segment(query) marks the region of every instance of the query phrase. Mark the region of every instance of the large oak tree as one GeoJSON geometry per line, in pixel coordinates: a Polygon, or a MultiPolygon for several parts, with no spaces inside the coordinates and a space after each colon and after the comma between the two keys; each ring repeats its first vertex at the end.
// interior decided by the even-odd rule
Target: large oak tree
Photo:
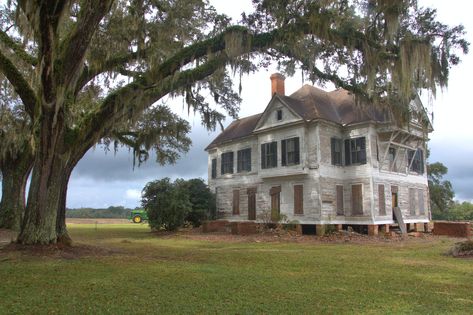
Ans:
{"type": "Polygon", "coordinates": [[[47,244],[63,239],[67,234],[60,208],[65,202],[68,181],[73,168],[86,152],[101,139],[108,137],[120,126],[133,124],[145,110],[166,96],[183,95],[189,107],[202,115],[203,122],[212,129],[223,116],[203,95],[203,91],[210,91],[213,100],[232,116],[237,116],[239,98],[232,90],[228,69],[247,73],[275,59],[289,75],[298,66],[314,82],[333,82],[380,106],[388,106],[401,123],[409,118],[408,103],[419,89],[435,90],[447,85],[449,68],[459,62],[457,50],[467,51],[468,45],[462,38],[463,30],[461,26],[451,28],[435,20],[435,10],[417,8],[416,1],[400,0],[329,1],[285,0],[255,0],[255,13],[244,17],[239,25],[230,25],[227,17],[218,14],[203,0],[134,0],[130,1],[94,0],[68,1],[51,0],[35,1],[21,0],[11,5],[15,13],[15,24],[0,33],[0,70],[16,91],[31,121],[35,159],[25,214],[18,241],[25,244],[47,244]],[[91,102],[80,102],[81,94],[98,85],[102,90],[91,102]]]}

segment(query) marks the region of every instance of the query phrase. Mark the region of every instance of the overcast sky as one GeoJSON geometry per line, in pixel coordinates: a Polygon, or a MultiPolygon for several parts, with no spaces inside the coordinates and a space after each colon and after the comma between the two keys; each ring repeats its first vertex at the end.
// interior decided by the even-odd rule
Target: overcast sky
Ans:
{"type": "MultiPolygon", "coordinates": [[[[191,138],[193,142],[191,150],[174,165],[162,167],[150,160],[145,164],[133,170],[131,153],[124,149],[115,154],[109,151],[106,155],[103,149],[90,150],[77,166],[72,175],[69,187],[67,206],[72,208],[81,207],[107,207],[111,205],[121,205],[129,207],[139,206],[141,190],[148,181],[165,177],[175,178],[179,177],[186,178],[200,177],[207,181],[207,155],[203,148],[219,133],[208,133],[200,124],[200,117],[187,116],[187,111],[182,111],[182,100],[173,102],[169,101],[175,111],[188,119],[192,126],[191,138]]],[[[453,184],[457,199],[473,201],[473,161],[473,109],[469,91],[471,87],[471,73],[473,69],[473,52],[464,57],[461,65],[452,69],[448,89],[439,95],[431,104],[426,96],[422,98],[426,105],[433,107],[434,115],[433,123],[435,131],[430,135],[431,162],[440,161],[449,168],[448,178],[453,184]]],[[[274,69],[264,70],[252,75],[243,77],[242,86],[242,100],[240,117],[262,112],[270,99],[270,86],[269,75],[276,70],[274,69]]],[[[462,24],[466,27],[468,40],[473,43],[473,20],[471,16],[473,2],[461,0],[424,0],[419,2],[422,6],[437,7],[439,20],[451,25],[462,24]]],[[[224,0],[213,0],[212,2],[219,11],[238,19],[240,11],[251,9],[251,0],[228,1],[224,0]]],[[[286,78],[286,93],[290,94],[303,85],[301,77],[286,78]]],[[[225,125],[231,122],[228,118],[225,125]]]]}

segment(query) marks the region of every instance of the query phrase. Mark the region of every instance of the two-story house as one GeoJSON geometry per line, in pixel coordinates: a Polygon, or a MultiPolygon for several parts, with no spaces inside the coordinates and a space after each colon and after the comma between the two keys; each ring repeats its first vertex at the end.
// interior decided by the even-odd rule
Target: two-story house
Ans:
{"type": "MultiPolygon", "coordinates": [[[[371,106],[357,104],[353,95],[342,88],[330,93],[307,84],[289,96],[285,96],[284,77],[280,74],[272,74],[271,79],[271,91],[272,97],[263,113],[235,120],[208,145],[209,186],[216,193],[217,209],[220,218],[232,221],[262,220],[262,216],[270,214],[275,221],[282,213],[290,220],[297,220],[300,224],[389,225],[395,223],[395,212],[406,223],[427,223],[430,218],[428,187],[425,162],[425,143],[427,132],[432,130],[429,122],[427,130],[415,119],[406,127],[399,127],[387,113],[371,106]]],[[[423,106],[418,99],[410,104],[413,111],[423,112],[423,106]]]]}

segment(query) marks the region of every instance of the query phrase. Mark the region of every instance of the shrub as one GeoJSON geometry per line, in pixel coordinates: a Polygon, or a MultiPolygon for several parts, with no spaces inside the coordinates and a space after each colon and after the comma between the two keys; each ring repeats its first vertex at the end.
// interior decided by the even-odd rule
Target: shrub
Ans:
{"type": "Polygon", "coordinates": [[[192,209],[189,199],[189,195],[182,183],[178,180],[171,184],[169,177],[163,179],[150,182],[144,187],[142,194],[142,205],[148,214],[150,228],[158,230],[161,229],[173,231],[182,226],[187,215],[192,209]]]}
{"type": "Polygon", "coordinates": [[[449,250],[448,254],[457,257],[473,256],[473,240],[466,240],[468,241],[460,242],[456,243],[453,248],[449,250]]]}
{"type": "Polygon", "coordinates": [[[191,223],[195,227],[200,226],[204,220],[211,219],[215,219],[215,197],[203,180],[199,178],[196,178],[185,181],[183,180],[177,180],[178,184],[187,191],[191,205],[191,209],[187,215],[185,220],[191,223]]]}

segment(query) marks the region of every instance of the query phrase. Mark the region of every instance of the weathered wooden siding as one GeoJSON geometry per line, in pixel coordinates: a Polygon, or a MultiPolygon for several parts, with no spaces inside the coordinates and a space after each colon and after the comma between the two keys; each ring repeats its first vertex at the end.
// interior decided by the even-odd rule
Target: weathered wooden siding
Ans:
{"type": "MultiPolygon", "coordinates": [[[[247,188],[256,187],[256,217],[261,221],[263,212],[270,213],[271,201],[269,192],[272,187],[281,186],[280,201],[281,214],[285,215],[289,221],[297,219],[300,223],[313,224],[318,223],[349,224],[392,223],[392,209],[391,186],[399,187],[398,192],[399,206],[406,222],[426,222],[429,218],[428,190],[426,174],[405,173],[407,165],[407,155],[404,148],[399,148],[396,168],[405,172],[393,172],[377,159],[383,159],[383,139],[379,139],[375,126],[366,124],[348,128],[342,128],[330,123],[320,122],[306,123],[301,122],[265,131],[260,131],[251,137],[220,146],[209,152],[209,184],[212,189],[217,191],[217,209],[222,216],[230,220],[248,220],[248,201],[247,188]],[[331,137],[352,138],[366,136],[367,163],[363,165],[337,166],[331,165],[331,137]],[[221,175],[220,155],[225,152],[248,148],[252,149],[252,172],[221,175]],[[281,166],[281,140],[299,136],[300,142],[300,165],[281,166]],[[261,170],[260,144],[277,140],[278,154],[278,167],[261,170]],[[352,207],[352,185],[361,185],[362,193],[363,213],[354,215],[352,207]],[[303,185],[303,214],[294,214],[294,185],[303,185]],[[337,185],[343,186],[343,215],[337,214],[337,185]],[[234,189],[239,189],[239,215],[232,215],[232,203],[234,189]],[[385,214],[380,214],[378,185],[384,185],[385,201],[385,214]],[[409,211],[409,187],[416,190],[415,198],[416,212],[412,216],[409,211]],[[211,159],[217,157],[217,179],[211,179],[211,159]],[[419,204],[422,200],[425,211],[423,215],[419,204]]],[[[234,170],[237,171],[237,157],[235,153],[234,170]]],[[[419,143],[412,143],[413,147],[419,143]]]]}

